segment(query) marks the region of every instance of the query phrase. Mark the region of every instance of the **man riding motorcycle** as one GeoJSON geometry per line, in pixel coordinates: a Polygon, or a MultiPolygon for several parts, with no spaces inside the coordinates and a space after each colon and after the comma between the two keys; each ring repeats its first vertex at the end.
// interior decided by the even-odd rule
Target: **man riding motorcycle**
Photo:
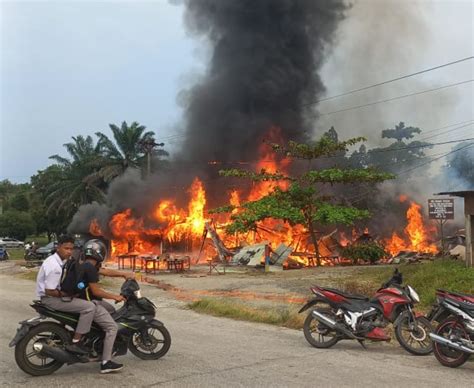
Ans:
{"type": "Polygon", "coordinates": [[[112,361],[112,351],[117,332],[117,325],[111,315],[115,312],[115,308],[107,302],[103,300],[103,298],[115,300],[118,303],[125,300],[123,296],[105,291],[99,285],[99,275],[114,277],[122,277],[126,279],[134,279],[134,273],[125,273],[102,267],[102,262],[105,260],[106,252],[105,246],[98,240],[90,240],[84,247],[84,262],[79,265],[78,272],[79,297],[96,305],[96,315],[100,315],[101,322],[94,320],[102,327],[106,334],[104,340],[101,368],[101,373],[109,373],[121,370],[123,365],[112,361]]]}
{"type": "Polygon", "coordinates": [[[74,237],[66,235],[62,235],[58,240],[58,245],[56,253],[48,257],[42,264],[37,276],[36,293],[43,304],[51,308],[59,311],[76,313],[80,313],[78,324],[73,339],[73,343],[68,345],[67,349],[72,352],[80,354],[86,354],[87,350],[82,347],[80,342],[82,335],[89,332],[96,313],[96,307],[92,302],[81,299],[71,298],[61,290],[60,284],[64,266],[71,257],[74,246],[74,237]]]}

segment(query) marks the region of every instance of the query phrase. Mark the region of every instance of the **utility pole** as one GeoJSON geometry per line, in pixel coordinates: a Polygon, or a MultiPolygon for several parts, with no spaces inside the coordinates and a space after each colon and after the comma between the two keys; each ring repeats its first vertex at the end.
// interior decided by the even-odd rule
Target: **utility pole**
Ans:
{"type": "Polygon", "coordinates": [[[163,147],[165,143],[156,143],[155,139],[151,137],[146,137],[148,138],[143,139],[139,142],[139,146],[142,151],[146,154],[147,159],[147,163],[146,176],[150,176],[151,172],[151,159],[153,151],[156,147],[163,147]]]}

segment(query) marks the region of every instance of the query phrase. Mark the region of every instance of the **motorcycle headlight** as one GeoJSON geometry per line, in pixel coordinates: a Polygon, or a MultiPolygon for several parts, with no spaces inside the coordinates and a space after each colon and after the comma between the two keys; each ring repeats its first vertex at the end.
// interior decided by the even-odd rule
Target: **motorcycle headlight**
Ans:
{"type": "Polygon", "coordinates": [[[420,301],[419,295],[418,294],[412,287],[408,285],[407,287],[409,292],[409,294],[411,298],[415,303],[419,303],[420,301]]]}

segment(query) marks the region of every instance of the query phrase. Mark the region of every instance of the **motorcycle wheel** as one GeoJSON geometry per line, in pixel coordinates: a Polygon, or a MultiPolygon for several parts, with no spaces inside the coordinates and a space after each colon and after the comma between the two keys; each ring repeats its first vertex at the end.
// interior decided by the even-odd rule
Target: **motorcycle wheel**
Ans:
{"type": "MultiPolygon", "coordinates": [[[[339,341],[339,337],[337,333],[322,323],[316,320],[313,316],[311,311],[306,318],[303,327],[304,335],[306,339],[313,347],[320,348],[329,348],[335,345],[339,341]]],[[[317,309],[317,311],[330,317],[335,320],[335,316],[331,309],[317,309]]]]}
{"type": "Polygon", "coordinates": [[[33,347],[34,343],[41,342],[51,346],[64,347],[70,340],[70,335],[67,330],[55,323],[49,322],[45,322],[33,327],[18,343],[15,348],[15,360],[20,369],[33,376],[42,376],[51,374],[60,368],[64,364],[58,361],[39,354],[33,347]]]}
{"type": "Polygon", "coordinates": [[[139,358],[145,360],[155,360],[164,356],[170,348],[171,344],[171,337],[167,329],[163,326],[158,326],[156,327],[148,327],[145,338],[141,332],[135,332],[131,337],[128,346],[130,351],[139,358]]]}
{"type": "MultiPolygon", "coordinates": [[[[435,342],[434,345],[434,355],[441,364],[445,366],[455,368],[461,366],[469,359],[470,355],[459,350],[454,349],[442,344],[435,342]]],[[[451,336],[453,331],[456,331],[456,334],[464,338],[469,339],[469,336],[462,324],[461,324],[454,318],[450,317],[440,323],[435,334],[445,337],[451,336]]]]}
{"type": "Polygon", "coordinates": [[[398,341],[403,348],[414,355],[429,355],[433,350],[433,344],[430,336],[429,335],[433,330],[431,323],[426,317],[416,317],[416,327],[414,327],[411,316],[408,312],[404,312],[402,317],[395,329],[395,334],[398,341]]]}

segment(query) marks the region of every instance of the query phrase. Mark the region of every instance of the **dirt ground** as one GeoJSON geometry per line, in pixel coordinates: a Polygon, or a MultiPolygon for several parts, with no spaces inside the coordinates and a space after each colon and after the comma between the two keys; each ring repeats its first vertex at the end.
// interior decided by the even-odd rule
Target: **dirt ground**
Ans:
{"type": "Polygon", "coordinates": [[[296,270],[283,270],[279,267],[272,267],[270,272],[265,273],[263,269],[240,267],[227,268],[225,274],[218,274],[213,271],[210,275],[208,266],[193,266],[192,269],[183,273],[161,272],[154,275],[138,272],[137,278],[164,289],[174,294],[176,298],[183,300],[195,300],[206,297],[218,297],[235,298],[246,303],[271,305],[280,304],[284,305],[291,304],[302,305],[311,295],[310,287],[316,284],[326,286],[340,286],[341,280],[350,277],[357,277],[358,273],[377,270],[381,266],[349,267],[328,267],[308,268],[296,270]]]}
{"type": "MultiPolygon", "coordinates": [[[[375,271],[381,266],[333,267],[306,268],[297,270],[282,270],[281,267],[271,266],[269,272],[265,273],[263,269],[240,267],[227,267],[225,275],[220,267],[221,275],[214,271],[210,274],[208,265],[195,265],[189,270],[182,273],[159,271],[155,274],[140,272],[136,272],[137,279],[167,291],[178,300],[185,301],[192,301],[207,297],[234,298],[240,302],[255,305],[266,305],[271,306],[291,304],[297,306],[304,304],[311,295],[310,287],[316,284],[326,286],[339,286],[342,279],[350,277],[356,278],[359,273],[370,271],[375,271]]],[[[18,262],[12,263],[10,271],[26,273],[35,269],[27,269],[18,262]]],[[[110,268],[116,268],[116,265],[109,265],[110,268]]]]}

